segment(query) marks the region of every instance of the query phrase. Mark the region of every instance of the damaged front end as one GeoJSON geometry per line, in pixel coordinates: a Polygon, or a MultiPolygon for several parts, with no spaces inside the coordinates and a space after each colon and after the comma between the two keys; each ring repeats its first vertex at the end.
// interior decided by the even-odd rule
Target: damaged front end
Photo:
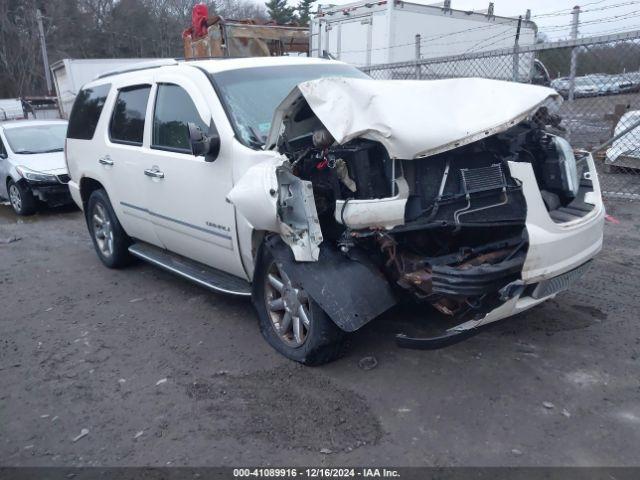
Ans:
{"type": "MultiPolygon", "coordinates": [[[[594,205],[588,201],[593,189],[564,141],[558,118],[549,113],[545,102],[556,99],[553,90],[491,81],[385,82],[339,79],[325,79],[301,85],[280,105],[268,143],[283,156],[271,166],[255,165],[248,175],[268,178],[271,216],[265,231],[276,232],[291,249],[289,253],[277,239],[267,243],[278,260],[287,264],[295,277],[339,326],[351,332],[400,301],[410,299],[425,303],[460,323],[477,320],[522,293],[526,287],[522,274],[528,253],[527,207],[522,180],[512,173],[513,165],[527,163],[541,194],[549,215],[560,222],[586,215],[594,205]],[[485,107],[494,109],[481,120],[468,104],[452,114],[456,123],[450,129],[427,116],[438,91],[465,87],[483,91],[485,107]]],[[[248,203],[239,195],[245,175],[229,198],[257,229],[266,217],[264,211],[254,223],[248,203]]],[[[406,346],[417,346],[417,340],[404,338],[406,346]]],[[[442,113],[453,107],[440,101],[442,113]]]]}

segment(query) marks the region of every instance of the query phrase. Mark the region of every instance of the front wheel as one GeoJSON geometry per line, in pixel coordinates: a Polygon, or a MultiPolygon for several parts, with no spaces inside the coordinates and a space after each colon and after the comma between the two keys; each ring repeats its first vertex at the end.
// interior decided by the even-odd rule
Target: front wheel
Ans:
{"type": "Polygon", "coordinates": [[[37,201],[29,187],[22,182],[16,184],[13,180],[9,180],[8,185],[7,184],[10,203],[16,214],[22,216],[26,216],[34,214],[37,208],[37,201]]]}
{"type": "Polygon", "coordinates": [[[93,191],[87,203],[86,214],[87,225],[97,254],[103,264],[110,268],[119,268],[127,265],[131,262],[132,258],[128,251],[131,241],[120,224],[114,212],[107,194],[103,189],[93,191]]]}
{"type": "Polygon", "coordinates": [[[253,282],[253,302],[258,314],[262,335],[270,345],[287,358],[306,365],[318,365],[327,363],[341,356],[344,350],[344,334],[304,290],[301,286],[294,284],[282,265],[277,263],[268,249],[264,245],[259,255],[253,282]]]}

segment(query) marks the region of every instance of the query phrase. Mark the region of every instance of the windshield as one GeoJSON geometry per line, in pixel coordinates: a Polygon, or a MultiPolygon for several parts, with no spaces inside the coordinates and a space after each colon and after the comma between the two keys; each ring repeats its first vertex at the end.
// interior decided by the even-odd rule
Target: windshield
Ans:
{"type": "Polygon", "coordinates": [[[4,131],[7,140],[12,151],[17,154],[29,154],[46,153],[63,151],[67,127],[66,123],[30,126],[26,126],[7,128],[4,131]]]}
{"type": "Polygon", "coordinates": [[[316,65],[296,65],[272,67],[259,67],[226,71],[214,74],[213,76],[223,101],[226,105],[230,119],[241,142],[250,147],[257,148],[262,146],[270,129],[274,111],[297,84],[311,80],[326,77],[345,77],[370,78],[353,66],[337,64],[318,64],[316,65]]]}

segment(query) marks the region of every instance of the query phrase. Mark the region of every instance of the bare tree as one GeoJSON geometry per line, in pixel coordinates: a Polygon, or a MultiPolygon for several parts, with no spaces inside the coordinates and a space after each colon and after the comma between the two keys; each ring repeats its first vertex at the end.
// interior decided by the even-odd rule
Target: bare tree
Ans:
{"type": "MultiPolygon", "coordinates": [[[[49,58],[52,63],[62,58],[172,57],[182,56],[183,50],[181,34],[191,23],[191,12],[196,0],[0,0],[0,98],[45,93],[44,72],[40,54],[35,15],[36,7],[43,11],[49,58]]],[[[233,19],[253,18],[268,19],[265,8],[261,3],[251,0],[212,0],[208,2],[210,13],[233,19]]]]}

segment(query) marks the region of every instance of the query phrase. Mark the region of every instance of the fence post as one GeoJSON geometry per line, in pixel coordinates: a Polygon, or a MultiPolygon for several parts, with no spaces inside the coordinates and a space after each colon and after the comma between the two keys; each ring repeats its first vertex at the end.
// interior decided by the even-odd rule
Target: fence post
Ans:
{"type": "MultiPolygon", "coordinates": [[[[577,60],[578,50],[581,47],[573,46],[571,53],[571,58],[569,80],[569,85],[568,100],[573,102],[574,98],[575,80],[577,64],[577,60]]],[[[574,6],[572,13],[572,18],[571,39],[576,40],[577,38],[579,21],[580,6],[574,6]]]]}
{"type": "Polygon", "coordinates": [[[415,79],[421,79],[421,68],[420,64],[421,56],[421,35],[416,33],[415,38],[415,79]]]}
{"type": "Polygon", "coordinates": [[[514,45],[513,56],[513,81],[516,82],[518,81],[519,65],[519,40],[521,28],[522,21],[522,17],[520,14],[518,21],[517,28],[514,45]]]}

